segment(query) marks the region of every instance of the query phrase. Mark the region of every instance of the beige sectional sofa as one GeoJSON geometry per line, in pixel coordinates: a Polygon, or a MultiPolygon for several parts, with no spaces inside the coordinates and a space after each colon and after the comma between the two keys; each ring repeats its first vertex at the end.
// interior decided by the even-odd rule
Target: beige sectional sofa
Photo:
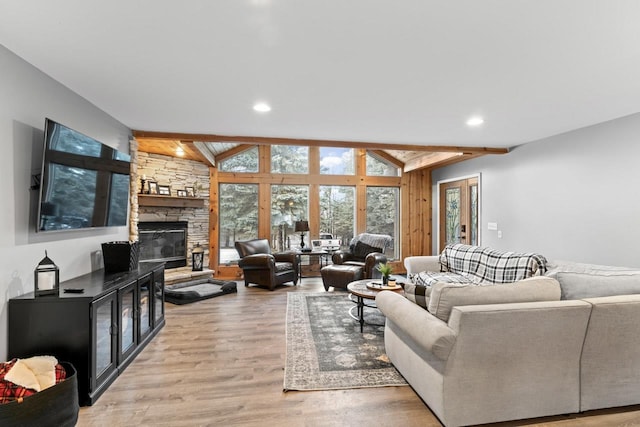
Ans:
{"type": "MultiPolygon", "coordinates": [[[[513,283],[480,286],[434,282],[425,308],[396,293],[382,291],[375,301],[386,317],[385,343],[387,356],[445,426],[459,426],[580,412],[588,410],[640,403],[640,335],[637,331],[640,320],[640,294],[640,272],[629,269],[570,263],[547,263],[545,277],[535,277],[513,283]]],[[[434,257],[413,257],[405,260],[409,276],[414,277],[417,269],[428,265],[435,268],[434,257]]]]}

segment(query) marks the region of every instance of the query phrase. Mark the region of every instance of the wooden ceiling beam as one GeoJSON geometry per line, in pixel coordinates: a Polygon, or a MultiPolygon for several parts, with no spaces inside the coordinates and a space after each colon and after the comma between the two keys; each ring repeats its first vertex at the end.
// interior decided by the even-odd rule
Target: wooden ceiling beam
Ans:
{"type": "Polygon", "coordinates": [[[133,130],[133,136],[137,138],[148,138],[190,141],[213,142],[233,142],[245,144],[266,145],[286,145],[309,146],[319,146],[349,148],[357,148],[373,150],[394,150],[438,152],[459,152],[473,154],[505,154],[509,152],[509,148],[485,147],[469,147],[424,145],[378,143],[372,142],[328,140],[288,138],[245,136],[235,136],[208,134],[195,134],[160,132],[133,130]]]}

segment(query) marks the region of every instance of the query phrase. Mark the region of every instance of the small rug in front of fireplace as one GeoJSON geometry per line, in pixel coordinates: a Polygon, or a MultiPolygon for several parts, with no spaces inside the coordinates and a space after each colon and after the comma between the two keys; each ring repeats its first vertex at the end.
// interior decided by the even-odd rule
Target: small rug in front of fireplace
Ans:
{"type": "Polygon", "coordinates": [[[187,282],[178,283],[165,286],[165,301],[175,304],[181,305],[190,303],[231,293],[237,292],[237,287],[236,282],[230,281],[224,281],[212,279],[200,279],[187,282]]]}

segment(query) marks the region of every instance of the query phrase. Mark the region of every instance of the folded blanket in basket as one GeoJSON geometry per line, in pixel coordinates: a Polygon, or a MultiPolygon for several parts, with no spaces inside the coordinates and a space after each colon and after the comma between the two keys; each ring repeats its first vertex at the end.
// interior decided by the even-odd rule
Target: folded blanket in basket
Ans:
{"type": "Polygon", "coordinates": [[[0,403],[6,403],[18,399],[29,396],[52,386],[64,380],[66,376],[66,371],[58,362],[56,358],[51,356],[36,356],[26,359],[13,359],[8,362],[0,363],[0,403]]]}

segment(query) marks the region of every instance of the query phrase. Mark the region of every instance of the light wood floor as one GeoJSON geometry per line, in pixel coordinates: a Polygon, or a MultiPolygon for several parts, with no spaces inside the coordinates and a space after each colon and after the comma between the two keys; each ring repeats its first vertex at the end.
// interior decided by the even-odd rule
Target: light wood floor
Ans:
{"type": "MultiPolygon", "coordinates": [[[[180,306],[166,303],[166,326],[93,406],[81,408],[78,426],[389,426],[441,426],[438,420],[410,387],[390,387],[347,390],[282,393],[285,356],[285,316],[287,292],[325,292],[318,278],[305,279],[295,287],[280,287],[272,292],[261,288],[238,286],[238,293],[180,306]]],[[[573,415],[499,424],[500,426],[523,425],[552,426],[640,426],[640,406],[609,411],[594,412],[579,416],[573,415]]]]}

